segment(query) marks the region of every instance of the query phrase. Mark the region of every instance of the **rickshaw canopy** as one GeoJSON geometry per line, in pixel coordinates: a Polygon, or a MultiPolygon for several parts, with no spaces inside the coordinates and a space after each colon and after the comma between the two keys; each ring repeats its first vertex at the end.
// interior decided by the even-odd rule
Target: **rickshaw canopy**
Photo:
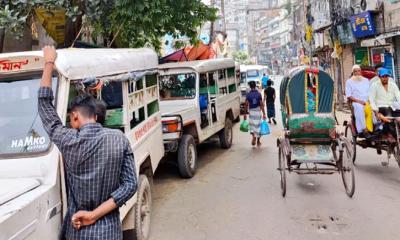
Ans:
{"type": "Polygon", "coordinates": [[[287,114],[298,113],[307,113],[308,111],[307,107],[309,103],[307,100],[307,93],[310,80],[314,80],[315,82],[316,105],[315,112],[322,113],[329,113],[333,112],[334,106],[334,81],[328,74],[321,69],[313,69],[306,66],[303,66],[292,69],[284,78],[281,84],[280,91],[280,99],[281,105],[286,107],[288,111],[287,114]]]}
{"type": "Polygon", "coordinates": [[[334,137],[335,124],[334,111],[334,81],[328,74],[321,69],[313,68],[302,66],[292,70],[284,78],[281,84],[280,93],[280,98],[283,124],[289,131],[289,138],[329,138],[334,137]]]}

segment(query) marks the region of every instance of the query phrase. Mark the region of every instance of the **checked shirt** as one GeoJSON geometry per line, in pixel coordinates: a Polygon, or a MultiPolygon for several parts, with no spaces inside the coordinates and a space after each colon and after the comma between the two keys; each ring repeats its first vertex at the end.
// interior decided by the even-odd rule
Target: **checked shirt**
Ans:
{"type": "Polygon", "coordinates": [[[134,163],[134,157],[129,142],[121,131],[104,128],[99,123],[90,123],[83,126],[78,130],[64,127],[52,103],[53,99],[53,94],[51,88],[45,87],[39,89],[38,103],[39,113],[45,129],[53,143],[58,147],[62,154],[66,171],[66,175],[68,187],[68,207],[67,214],[63,222],[60,238],[86,240],[95,240],[99,239],[110,240],[118,240],[122,239],[122,229],[118,209],[101,218],[93,225],[84,227],[79,230],[75,230],[71,223],[71,218],[73,214],[80,210],[91,211],[107,200],[112,197],[119,207],[132,197],[136,191],[137,187],[137,180],[134,163]]]}

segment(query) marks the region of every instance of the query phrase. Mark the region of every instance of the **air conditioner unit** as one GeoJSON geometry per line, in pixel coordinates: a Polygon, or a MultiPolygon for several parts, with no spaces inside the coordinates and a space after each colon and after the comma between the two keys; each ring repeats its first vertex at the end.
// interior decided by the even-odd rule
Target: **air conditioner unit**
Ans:
{"type": "MultiPolygon", "coordinates": [[[[375,11],[383,1],[381,0],[352,0],[351,3],[351,7],[350,7],[355,14],[366,11],[375,11]]],[[[398,1],[400,0],[396,0],[398,1]]]]}

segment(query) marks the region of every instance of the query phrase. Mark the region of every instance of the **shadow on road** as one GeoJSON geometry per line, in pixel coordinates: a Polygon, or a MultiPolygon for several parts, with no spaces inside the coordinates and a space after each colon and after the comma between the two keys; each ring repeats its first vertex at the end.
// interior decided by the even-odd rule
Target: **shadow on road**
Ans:
{"type": "MultiPolygon", "coordinates": [[[[228,150],[221,149],[219,143],[216,139],[211,139],[197,146],[198,157],[196,175],[204,168],[213,161],[217,161],[220,156],[224,154],[228,150]]],[[[156,179],[171,179],[169,180],[177,179],[181,179],[178,169],[177,162],[177,158],[176,154],[171,154],[166,156],[163,162],[159,166],[156,171],[154,177],[156,179]]]]}
{"type": "Polygon", "coordinates": [[[371,177],[378,178],[387,183],[389,181],[393,184],[400,186],[400,178],[398,166],[393,160],[390,165],[386,167],[380,165],[380,162],[377,162],[376,165],[370,165],[372,164],[367,165],[359,164],[356,165],[356,175],[357,173],[358,172],[368,174],[370,178],[371,177]]]}

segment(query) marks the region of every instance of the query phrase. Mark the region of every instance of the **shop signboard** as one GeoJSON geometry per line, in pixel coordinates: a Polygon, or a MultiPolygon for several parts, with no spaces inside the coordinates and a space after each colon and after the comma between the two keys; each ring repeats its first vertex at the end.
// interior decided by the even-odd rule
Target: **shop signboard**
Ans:
{"type": "Polygon", "coordinates": [[[355,50],[355,63],[358,65],[363,66],[367,66],[369,65],[368,48],[364,47],[356,49],[355,50]]]}
{"type": "Polygon", "coordinates": [[[383,54],[377,53],[373,55],[373,61],[374,65],[382,63],[383,54]]]}
{"type": "Polygon", "coordinates": [[[376,34],[376,30],[374,22],[374,20],[370,11],[366,11],[350,17],[350,20],[352,28],[353,33],[356,38],[361,38],[369,36],[374,35],[376,34]]]}

